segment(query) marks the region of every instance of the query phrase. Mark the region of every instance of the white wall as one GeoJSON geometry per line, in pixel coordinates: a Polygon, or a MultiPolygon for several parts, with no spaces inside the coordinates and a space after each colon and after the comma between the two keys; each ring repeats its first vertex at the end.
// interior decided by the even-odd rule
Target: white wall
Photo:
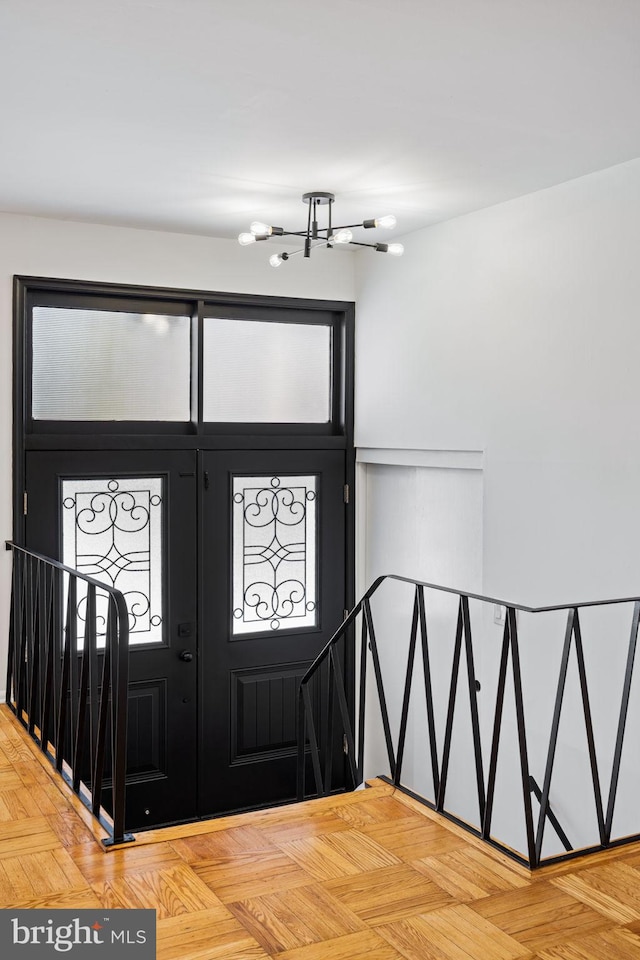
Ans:
{"type": "Polygon", "coordinates": [[[635,442],[640,411],[640,394],[637,387],[640,286],[637,253],[640,248],[640,161],[636,161],[409,235],[403,259],[359,257],[356,407],[356,446],[484,450],[485,500],[484,588],[534,600],[563,600],[640,591],[640,552],[636,548],[640,531],[640,448],[635,442]]]}
{"type": "MultiPolygon", "coordinates": [[[[637,364],[640,351],[640,269],[640,159],[406,236],[403,260],[358,257],[357,321],[356,442],[359,447],[484,450],[483,587],[485,593],[531,604],[573,601],[640,594],[640,447],[636,441],[640,416],[637,364]]],[[[608,777],[629,621],[622,628],[593,635],[587,668],[606,733],[600,747],[603,776],[608,777]]],[[[539,646],[539,632],[531,635],[522,656],[532,687],[527,693],[528,719],[535,722],[542,743],[548,734],[552,691],[563,630],[560,624],[548,646],[539,646]]],[[[575,735],[562,729],[558,769],[569,769],[575,748],[584,759],[584,728],[576,725],[575,735]]],[[[538,779],[544,755],[534,743],[538,779]]],[[[581,837],[584,825],[578,816],[571,826],[581,837]]],[[[483,678],[483,691],[492,687],[489,676],[483,678]]]]}
{"type": "MultiPolygon", "coordinates": [[[[215,291],[340,300],[354,300],[353,255],[347,251],[329,252],[320,250],[306,262],[300,257],[276,270],[268,264],[268,252],[262,244],[242,249],[236,241],[0,214],[0,408],[0,540],[11,539],[12,533],[12,433],[12,279],[15,274],[215,291]]],[[[0,564],[0,686],[4,686],[10,581],[9,554],[3,555],[0,564]]]]}

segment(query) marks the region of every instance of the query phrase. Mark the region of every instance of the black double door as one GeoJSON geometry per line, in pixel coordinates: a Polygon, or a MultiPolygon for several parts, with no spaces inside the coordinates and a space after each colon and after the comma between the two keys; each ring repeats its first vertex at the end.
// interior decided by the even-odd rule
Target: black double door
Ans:
{"type": "MultiPolygon", "coordinates": [[[[345,456],[343,451],[210,451],[184,450],[28,452],[26,545],[123,590],[130,613],[130,667],[127,794],[127,829],[135,829],[287,801],[295,796],[296,730],[296,696],[299,679],[339,625],[345,604],[345,456]]],[[[322,689],[315,690],[317,711],[322,712],[322,689]]]]}

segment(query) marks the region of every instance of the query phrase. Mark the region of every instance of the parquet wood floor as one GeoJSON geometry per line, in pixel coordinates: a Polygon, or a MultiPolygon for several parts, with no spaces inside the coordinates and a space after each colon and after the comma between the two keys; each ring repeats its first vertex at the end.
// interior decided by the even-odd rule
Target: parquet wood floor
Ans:
{"type": "Polygon", "coordinates": [[[55,777],[7,709],[0,707],[0,907],[153,907],[158,913],[158,960],[476,960],[640,960],[640,844],[540,870],[535,876],[380,781],[366,791],[280,808],[140,834],[133,845],[106,853],[95,838],[101,835],[82,806],[55,777]]]}

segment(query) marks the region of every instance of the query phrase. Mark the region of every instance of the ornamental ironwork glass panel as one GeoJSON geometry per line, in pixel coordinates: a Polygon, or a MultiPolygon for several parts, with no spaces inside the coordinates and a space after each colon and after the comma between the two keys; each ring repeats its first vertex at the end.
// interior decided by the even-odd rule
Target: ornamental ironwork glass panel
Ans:
{"type": "MultiPolygon", "coordinates": [[[[62,484],[62,505],[63,563],[123,592],[129,613],[130,644],[162,643],[163,602],[163,479],[159,477],[128,478],[63,479],[62,484]]],[[[82,581],[78,581],[78,637],[83,637],[86,594],[82,581]]],[[[106,625],[106,610],[98,610],[102,625],[106,625]]],[[[106,607],[106,598],[103,594],[97,601],[106,607]]]]}
{"type": "Polygon", "coordinates": [[[32,330],[33,367],[32,372],[32,415],[35,420],[52,421],[188,421],[191,415],[190,338],[190,317],[47,307],[40,306],[33,309],[32,330]]]}
{"type": "Polygon", "coordinates": [[[204,324],[203,363],[203,419],[208,422],[297,423],[328,423],[331,417],[331,327],[327,325],[207,318],[204,324]]]}
{"type": "Polygon", "coordinates": [[[317,625],[317,514],[318,476],[267,476],[237,477],[233,478],[232,499],[233,523],[233,608],[232,631],[234,635],[274,630],[309,628],[317,625]]]}

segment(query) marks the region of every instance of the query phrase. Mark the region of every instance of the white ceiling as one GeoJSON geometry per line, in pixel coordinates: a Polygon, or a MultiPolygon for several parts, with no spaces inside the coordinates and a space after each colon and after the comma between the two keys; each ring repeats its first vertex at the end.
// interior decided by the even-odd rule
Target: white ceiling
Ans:
{"type": "Polygon", "coordinates": [[[299,230],[306,213],[299,196],[312,188],[336,193],[335,219],[342,223],[394,212],[398,218],[397,235],[640,156],[640,0],[324,0],[27,0],[0,0],[0,210],[217,236],[234,236],[255,218],[299,230]]]}

